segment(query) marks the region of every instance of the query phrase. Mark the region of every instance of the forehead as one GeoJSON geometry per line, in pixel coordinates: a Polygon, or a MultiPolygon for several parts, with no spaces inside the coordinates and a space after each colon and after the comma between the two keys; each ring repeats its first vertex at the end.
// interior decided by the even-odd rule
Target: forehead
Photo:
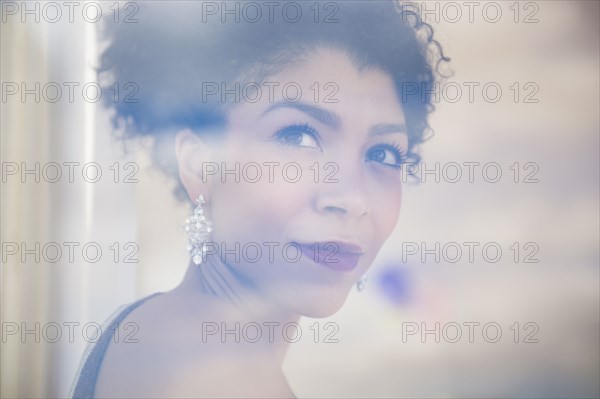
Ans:
{"type": "Polygon", "coordinates": [[[237,117],[251,118],[253,114],[259,113],[275,103],[296,100],[326,109],[339,115],[342,120],[370,120],[374,123],[404,123],[403,111],[392,77],[387,73],[375,67],[360,68],[344,51],[327,48],[317,48],[306,55],[299,61],[289,64],[278,73],[266,78],[263,82],[270,86],[270,90],[262,90],[259,100],[255,102],[242,101],[239,105],[232,108],[230,115],[233,119],[237,117]]]}
{"type": "Polygon", "coordinates": [[[311,82],[328,83],[334,83],[339,87],[340,95],[353,95],[360,94],[388,100],[395,95],[394,82],[390,75],[382,70],[375,67],[359,67],[345,51],[335,49],[319,47],[307,55],[303,60],[285,68],[277,77],[283,81],[289,80],[307,84],[311,82]]]}

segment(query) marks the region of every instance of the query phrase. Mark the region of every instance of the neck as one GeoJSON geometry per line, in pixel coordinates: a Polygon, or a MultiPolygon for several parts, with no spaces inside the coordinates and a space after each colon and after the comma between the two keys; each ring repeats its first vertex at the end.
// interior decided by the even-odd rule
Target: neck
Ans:
{"type": "Polygon", "coordinates": [[[217,256],[213,255],[207,257],[204,263],[197,265],[190,262],[182,283],[174,290],[196,299],[200,307],[207,302],[207,297],[223,306],[221,314],[223,321],[234,323],[239,322],[242,327],[247,323],[257,323],[262,329],[263,336],[259,342],[263,345],[258,346],[267,355],[272,355],[279,366],[281,366],[290,343],[283,338],[281,331],[285,324],[299,321],[299,316],[285,311],[270,301],[239,276],[225,263],[217,256]],[[268,326],[276,326],[274,330],[268,326]]]}

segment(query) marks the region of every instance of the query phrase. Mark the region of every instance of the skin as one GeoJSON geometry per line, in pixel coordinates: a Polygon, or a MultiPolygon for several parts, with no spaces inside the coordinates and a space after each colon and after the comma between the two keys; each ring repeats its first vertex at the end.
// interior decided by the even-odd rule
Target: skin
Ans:
{"type": "Polygon", "coordinates": [[[229,111],[227,130],[218,142],[209,142],[188,130],[179,132],[175,141],[181,180],[192,200],[203,194],[206,200],[205,211],[215,228],[210,240],[229,249],[239,244],[274,242],[280,244],[269,258],[267,247],[262,246],[263,255],[255,264],[243,258],[236,262],[220,253],[212,255],[200,266],[191,263],[181,284],[173,290],[150,300],[130,314],[123,323],[132,322],[138,325],[137,344],[113,343],[108,348],[96,387],[96,397],[236,397],[294,397],[280,368],[289,343],[276,333],[272,343],[263,338],[257,345],[213,335],[206,343],[201,333],[208,323],[281,323],[295,322],[302,316],[325,317],[337,312],[358,279],[368,270],[379,250],[396,225],[400,209],[401,189],[400,171],[388,165],[398,161],[389,149],[372,153],[384,143],[393,143],[405,151],[408,146],[404,115],[390,76],[377,68],[359,69],[343,51],[323,47],[315,50],[302,61],[292,64],[267,80],[271,82],[297,82],[303,90],[300,102],[313,108],[293,106],[285,102],[281,90],[275,90],[272,99],[264,91],[260,101],[235,104],[229,111]],[[286,242],[351,241],[363,248],[357,268],[349,272],[336,271],[303,257],[297,263],[288,260],[296,255],[292,249],[285,258],[282,247],[286,242]],[[285,180],[279,167],[269,182],[266,166],[261,181],[234,180],[233,176],[210,175],[206,174],[206,162],[225,162],[231,170],[235,163],[266,162],[295,163],[301,166],[303,178],[293,184],[285,180]],[[302,131],[280,131],[288,125],[309,123],[318,134],[316,138],[302,131]],[[323,90],[326,82],[335,82],[339,90],[335,95],[337,104],[323,101],[329,91],[323,90]],[[339,166],[334,176],[338,183],[328,183],[325,178],[331,170],[322,168],[327,161],[339,166]],[[322,93],[316,104],[310,87],[319,82],[322,93]],[[316,162],[320,165],[320,176],[315,183],[314,169],[308,168],[316,162]]]}

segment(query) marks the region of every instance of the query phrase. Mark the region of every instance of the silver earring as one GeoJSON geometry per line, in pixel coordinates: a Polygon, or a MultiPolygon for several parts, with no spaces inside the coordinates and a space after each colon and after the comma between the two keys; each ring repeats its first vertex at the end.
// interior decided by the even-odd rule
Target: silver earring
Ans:
{"type": "Polygon", "coordinates": [[[204,198],[201,194],[196,201],[197,203],[192,216],[186,219],[184,228],[188,236],[188,242],[187,249],[190,253],[191,258],[193,263],[198,265],[204,262],[207,249],[206,243],[210,234],[213,230],[212,226],[212,222],[207,220],[204,214],[203,206],[205,202],[204,198]]]}
{"type": "Polygon", "coordinates": [[[356,288],[358,292],[362,292],[365,289],[366,283],[368,279],[366,274],[362,276],[356,284],[356,288]]]}

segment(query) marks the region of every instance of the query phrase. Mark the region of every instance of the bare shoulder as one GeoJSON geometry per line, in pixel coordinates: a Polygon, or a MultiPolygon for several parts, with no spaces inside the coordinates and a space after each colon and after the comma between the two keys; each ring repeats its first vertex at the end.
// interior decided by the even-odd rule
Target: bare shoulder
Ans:
{"type": "Polygon", "coordinates": [[[203,337],[204,325],[217,323],[222,309],[208,298],[205,306],[192,308],[185,299],[167,293],[151,299],[130,313],[119,326],[123,326],[108,347],[98,377],[95,394],[97,398],[192,397],[293,397],[281,370],[268,361],[268,357],[254,351],[219,342],[207,342],[203,337]]]}
{"type": "Polygon", "coordinates": [[[170,313],[166,311],[168,307],[169,298],[164,294],[150,299],[134,310],[123,320],[117,325],[112,326],[115,332],[111,341],[105,353],[99,372],[96,384],[95,397],[149,397],[157,394],[156,388],[153,384],[161,374],[166,360],[165,356],[168,352],[168,346],[169,337],[164,335],[167,330],[163,326],[170,323],[170,313]],[[163,336],[163,343],[157,339],[159,335],[163,336]]]}
{"type": "Polygon", "coordinates": [[[187,397],[268,398],[290,398],[294,397],[281,371],[277,370],[266,364],[262,363],[260,359],[250,357],[244,359],[234,356],[226,356],[213,357],[208,361],[194,361],[179,368],[177,372],[171,374],[165,385],[171,396],[178,397],[187,397]]]}

